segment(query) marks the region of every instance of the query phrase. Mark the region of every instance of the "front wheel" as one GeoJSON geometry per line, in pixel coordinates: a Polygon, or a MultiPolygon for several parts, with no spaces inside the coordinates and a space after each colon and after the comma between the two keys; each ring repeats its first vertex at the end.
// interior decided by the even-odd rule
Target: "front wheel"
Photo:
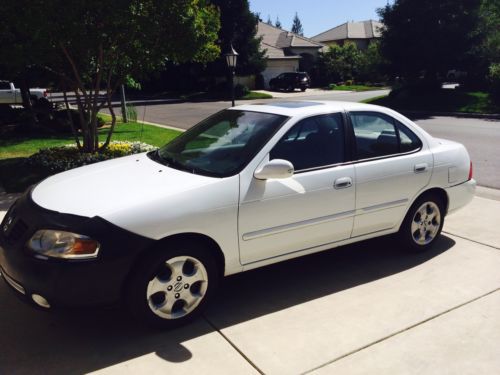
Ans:
{"type": "Polygon", "coordinates": [[[168,328],[173,328],[185,324],[198,316],[213,294],[217,286],[219,277],[216,262],[211,255],[211,251],[193,242],[176,242],[168,245],[167,249],[156,249],[135,271],[128,284],[125,297],[129,311],[138,319],[148,324],[168,328]]]}
{"type": "Polygon", "coordinates": [[[434,194],[427,194],[417,199],[408,212],[399,231],[399,238],[402,245],[408,250],[416,252],[422,252],[428,250],[434,243],[441,233],[444,222],[444,216],[445,212],[442,200],[434,194]]]}

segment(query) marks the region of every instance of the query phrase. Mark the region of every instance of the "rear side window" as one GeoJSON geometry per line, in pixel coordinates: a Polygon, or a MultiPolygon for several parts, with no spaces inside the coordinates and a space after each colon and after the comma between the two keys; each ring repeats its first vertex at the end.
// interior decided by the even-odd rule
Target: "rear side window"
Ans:
{"type": "Polygon", "coordinates": [[[270,159],[284,159],[289,161],[293,164],[296,171],[323,167],[344,162],[344,133],[341,113],[310,117],[300,121],[291,128],[274,147],[270,154],[270,159]]]}
{"type": "Polygon", "coordinates": [[[398,122],[396,122],[399,131],[400,141],[400,151],[402,153],[415,151],[421,148],[422,146],[421,140],[410,130],[402,124],[398,122]]]}
{"type": "Polygon", "coordinates": [[[10,83],[8,82],[0,82],[0,89],[3,90],[9,90],[10,88],[10,83]]]}
{"type": "Polygon", "coordinates": [[[357,154],[357,159],[366,159],[414,151],[418,150],[422,145],[420,139],[406,127],[391,117],[384,114],[372,112],[355,112],[350,114],[351,121],[355,137],[357,154]]]}

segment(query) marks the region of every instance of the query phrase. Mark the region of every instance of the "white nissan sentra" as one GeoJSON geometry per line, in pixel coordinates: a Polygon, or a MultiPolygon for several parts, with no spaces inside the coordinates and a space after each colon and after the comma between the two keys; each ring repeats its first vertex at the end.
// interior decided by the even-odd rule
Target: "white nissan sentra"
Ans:
{"type": "Polygon", "coordinates": [[[4,280],[27,300],[42,307],[100,305],[123,301],[132,313],[144,321],[170,327],[184,323],[198,314],[213,295],[222,277],[288,259],[375,237],[397,233],[402,248],[419,252],[431,247],[440,234],[445,216],[470,202],[475,190],[470,158],[463,145],[431,136],[405,117],[387,108],[363,104],[336,102],[274,102],[266,105],[243,105],[222,111],[206,119],[157,151],[125,157],[75,169],[48,178],[24,194],[9,210],[0,227],[0,266],[4,280]]]}

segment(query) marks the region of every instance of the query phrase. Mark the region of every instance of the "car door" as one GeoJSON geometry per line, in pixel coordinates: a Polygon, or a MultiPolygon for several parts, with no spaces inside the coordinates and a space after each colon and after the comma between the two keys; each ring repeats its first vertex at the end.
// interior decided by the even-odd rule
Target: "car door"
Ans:
{"type": "Polygon", "coordinates": [[[305,118],[293,126],[276,144],[263,162],[275,159],[286,159],[294,165],[295,172],[292,178],[261,180],[253,178],[249,184],[243,181],[241,186],[239,216],[239,232],[240,258],[243,265],[331,243],[349,238],[352,231],[355,201],[354,176],[354,165],[345,163],[345,132],[343,118],[340,113],[305,118]]]}
{"type": "Polygon", "coordinates": [[[377,112],[351,112],[349,115],[356,154],[355,172],[356,176],[356,215],[354,220],[353,237],[359,236],[392,228],[404,217],[408,206],[417,193],[428,184],[431,176],[433,161],[432,153],[417,135],[399,121],[385,114],[377,112]]]}

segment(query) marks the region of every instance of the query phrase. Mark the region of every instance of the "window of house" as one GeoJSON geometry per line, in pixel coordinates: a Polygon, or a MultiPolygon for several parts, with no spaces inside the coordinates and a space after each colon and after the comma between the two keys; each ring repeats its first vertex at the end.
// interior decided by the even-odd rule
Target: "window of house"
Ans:
{"type": "Polygon", "coordinates": [[[300,121],[291,128],[274,147],[270,154],[270,159],[282,159],[290,161],[293,164],[296,171],[322,167],[344,162],[344,134],[342,122],[342,117],[340,113],[310,117],[300,121]]]}

